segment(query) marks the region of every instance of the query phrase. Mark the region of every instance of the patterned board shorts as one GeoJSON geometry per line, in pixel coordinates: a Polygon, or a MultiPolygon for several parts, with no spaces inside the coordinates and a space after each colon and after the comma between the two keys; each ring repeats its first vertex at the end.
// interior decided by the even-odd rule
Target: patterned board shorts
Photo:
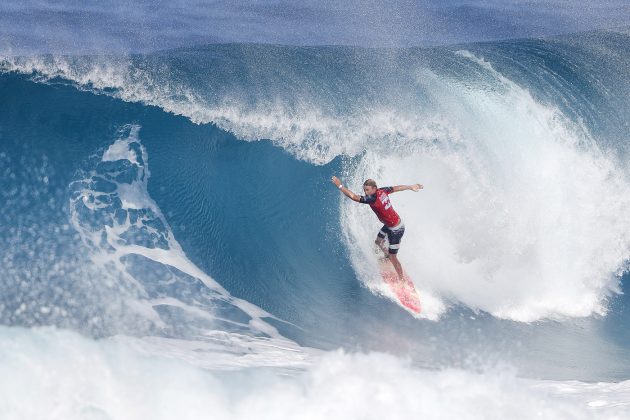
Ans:
{"type": "Polygon", "coordinates": [[[400,246],[401,239],[404,234],[405,228],[404,224],[401,221],[397,226],[393,227],[389,227],[384,224],[378,234],[378,238],[384,238],[387,236],[389,244],[389,254],[397,254],[400,246]]]}

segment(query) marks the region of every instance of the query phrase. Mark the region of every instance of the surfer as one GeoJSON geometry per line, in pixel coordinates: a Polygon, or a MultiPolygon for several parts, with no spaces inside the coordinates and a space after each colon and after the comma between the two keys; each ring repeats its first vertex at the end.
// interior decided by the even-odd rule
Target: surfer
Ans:
{"type": "Polygon", "coordinates": [[[420,184],[406,185],[378,188],[376,182],[372,179],[368,179],[363,183],[364,196],[360,196],[343,186],[340,180],[334,175],[332,179],[333,184],[337,186],[344,195],[356,202],[370,205],[370,206],[380,221],[384,224],[379,232],[375,241],[376,245],[382,250],[384,254],[392,263],[401,282],[403,281],[403,270],[397,255],[400,246],[400,242],[405,230],[405,226],[397,213],[393,208],[388,196],[392,193],[401,191],[410,190],[417,192],[424,187],[420,184]],[[386,235],[390,246],[385,247],[384,243],[386,235]]]}

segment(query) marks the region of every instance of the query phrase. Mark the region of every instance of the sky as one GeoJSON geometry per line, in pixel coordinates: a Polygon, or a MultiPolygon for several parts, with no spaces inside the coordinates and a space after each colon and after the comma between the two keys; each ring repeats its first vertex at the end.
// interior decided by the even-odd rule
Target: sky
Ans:
{"type": "Polygon", "coordinates": [[[360,1],[354,0],[256,1],[148,0],[132,1],[124,0],[102,1],[67,0],[3,0],[0,4],[0,52],[19,54],[50,52],[111,52],[144,51],[221,42],[253,42],[301,45],[421,46],[554,35],[600,29],[630,26],[630,0],[604,0],[597,2],[569,0],[545,1],[492,0],[488,1],[436,0],[420,0],[360,1]]]}

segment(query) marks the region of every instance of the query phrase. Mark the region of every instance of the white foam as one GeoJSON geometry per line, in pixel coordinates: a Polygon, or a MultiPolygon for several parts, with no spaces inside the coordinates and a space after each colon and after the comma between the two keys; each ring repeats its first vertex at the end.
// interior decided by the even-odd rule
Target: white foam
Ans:
{"type": "MultiPolygon", "coordinates": [[[[423,79],[432,86],[433,100],[443,115],[450,115],[448,136],[441,137],[438,145],[422,146],[388,154],[368,149],[356,168],[351,169],[345,183],[358,191],[365,178],[376,178],[381,185],[423,183],[426,188],[419,193],[406,192],[394,194],[391,199],[407,227],[399,256],[425,301],[424,316],[435,320],[446,308],[447,301],[461,303],[475,310],[484,310],[498,317],[530,322],[542,318],[576,317],[605,313],[607,298],[619,290],[619,276],[630,253],[630,223],[625,215],[630,209],[630,183],[619,162],[612,156],[600,150],[584,128],[571,123],[557,110],[537,103],[527,91],[506,79],[485,62],[476,59],[494,80],[494,90],[473,89],[426,74],[423,79]]],[[[370,210],[349,201],[342,201],[342,221],[355,268],[367,286],[376,289],[381,283],[373,259],[372,243],[379,227],[370,210]]]]}
{"type": "Polygon", "coordinates": [[[419,418],[442,419],[567,419],[574,420],[596,418],[606,419],[625,418],[630,414],[630,382],[589,384],[577,382],[540,381],[518,378],[511,369],[497,368],[477,373],[459,369],[425,370],[412,367],[408,361],[383,354],[347,354],[340,351],[326,353],[295,370],[287,370],[277,367],[272,370],[248,369],[223,373],[198,367],[196,360],[206,357],[211,361],[215,353],[204,354],[182,342],[169,343],[179,352],[176,357],[156,353],[117,339],[94,341],[70,332],[51,329],[25,329],[0,327],[0,407],[3,417],[17,420],[41,418],[70,420],[75,419],[253,419],[396,419],[419,418]]]}
{"type": "MultiPolygon", "coordinates": [[[[102,157],[102,161],[106,161],[127,160],[133,164],[139,165],[137,154],[129,147],[130,143],[137,140],[138,134],[140,127],[138,126],[132,126],[128,137],[119,139],[110,145],[104,153],[102,157]]],[[[142,157],[146,157],[146,153],[145,155],[142,157]]]]}

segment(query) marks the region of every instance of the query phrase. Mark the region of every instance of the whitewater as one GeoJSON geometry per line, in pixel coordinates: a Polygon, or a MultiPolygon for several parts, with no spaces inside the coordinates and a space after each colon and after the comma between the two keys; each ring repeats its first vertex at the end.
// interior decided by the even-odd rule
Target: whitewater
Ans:
{"type": "Polygon", "coordinates": [[[243,418],[523,418],[626,418],[630,413],[630,313],[627,292],[630,245],[630,178],[627,151],[630,38],[624,29],[543,38],[461,44],[428,48],[369,48],[353,46],[298,46],[223,43],[130,54],[3,54],[0,58],[0,249],[0,371],[0,419],[243,418]],[[380,227],[369,210],[342,198],[329,181],[334,174],[357,193],[366,177],[385,185],[423,183],[424,191],[391,196],[407,228],[399,256],[422,298],[423,312],[415,317],[403,309],[380,279],[371,243],[380,227]]]}

